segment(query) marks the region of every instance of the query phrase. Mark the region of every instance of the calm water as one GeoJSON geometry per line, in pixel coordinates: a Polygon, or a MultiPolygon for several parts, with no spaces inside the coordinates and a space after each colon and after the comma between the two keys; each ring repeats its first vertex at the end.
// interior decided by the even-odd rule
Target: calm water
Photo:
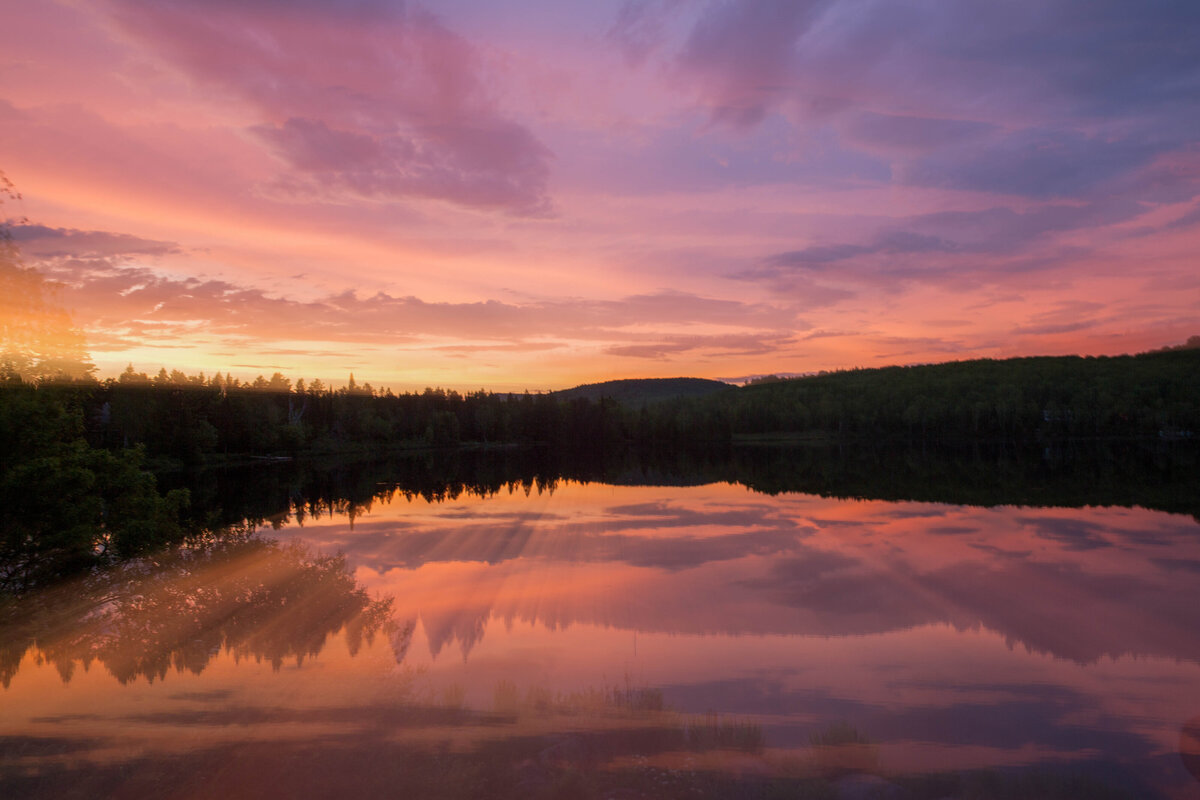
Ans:
{"type": "Polygon", "coordinates": [[[761,494],[739,485],[640,486],[564,481],[548,489],[520,485],[433,501],[381,485],[363,505],[294,503],[266,529],[24,598],[0,628],[0,795],[7,797],[397,796],[402,797],[1200,797],[1200,590],[1200,525],[1193,516],[1129,507],[1042,508],[832,499],[803,493],[761,494]]]}

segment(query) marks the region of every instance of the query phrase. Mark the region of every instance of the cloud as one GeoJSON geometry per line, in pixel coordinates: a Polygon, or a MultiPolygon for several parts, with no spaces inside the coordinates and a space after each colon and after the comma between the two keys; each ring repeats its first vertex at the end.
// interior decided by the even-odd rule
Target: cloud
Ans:
{"type": "Polygon", "coordinates": [[[651,359],[659,359],[671,355],[695,351],[704,351],[727,356],[743,356],[767,354],[777,352],[795,341],[791,335],[753,334],[735,335],[675,336],[662,337],[653,342],[641,344],[615,345],[605,348],[605,352],[612,355],[651,359]]]}
{"type": "Polygon", "coordinates": [[[1027,517],[1016,520],[1033,529],[1035,536],[1061,543],[1066,551],[1074,551],[1089,550],[1114,546],[1105,536],[1106,530],[1105,526],[1090,521],[1058,518],[1054,517],[1032,518],[1027,517]]]}
{"type": "Polygon", "coordinates": [[[789,268],[796,267],[820,270],[826,265],[843,261],[862,255],[881,253],[890,255],[915,253],[952,252],[960,249],[957,245],[940,237],[910,231],[898,230],[879,235],[869,245],[844,244],[825,246],[818,245],[777,254],[766,258],[766,266],[789,268]]]}
{"type": "MultiPolygon", "coordinates": [[[[432,562],[478,562],[496,564],[517,559],[595,563],[620,563],[672,572],[692,569],[715,562],[734,561],[751,556],[773,556],[807,551],[801,542],[815,530],[782,518],[768,507],[759,505],[696,509],[665,503],[646,503],[605,508],[600,519],[576,521],[567,516],[541,513],[491,514],[474,511],[441,515],[449,524],[416,525],[386,521],[358,523],[353,533],[344,531],[321,540],[321,545],[345,551],[355,562],[381,572],[396,568],[413,569],[432,562]],[[720,530],[718,534],[693,534],[689,530],[720,530]],[[664,538],[660,533],[667,528],[680,533],[664,538]]],[[[838,564],[834,554],[814,554],[813,559],[838,564]]]]}
{"type": "Polygon", "coordinates": [[[1089,135],[1073,131],[1028,129],[993,137],[987,142],[972,142],[957,147],[939,148],[902,166],[896,175],[901,183],[1044,198],[1083,196],[1126,173],[1149,165],[1156,156],[1174,147],[1179,143],[1148,140],[1142,136],[1117,139],[1089,135]]]}
{"type": "Polygon", "coordinates": [[[522,215],[548,214],[550,206],[547,190],[551,153],[528,129],[506,117],[490,96],[478,50],[416,4],[306,2],[300,5],[272,2],[246,4],[227,2],[113,0],[110,5],[119,23],[194,76],[250,103],[264,119],[248,129],[286,162],[289,171],[278,178],[275,188],[298,195],[337,193],[384,199],[418,197],[522,215]]]}
{"type": "Polygon", "coordinates": [[[67,257],[84,258],[126,257],[138,255],[157,256],[181,252],[176,243],[146,239],[128,234],[99,231],[86,231],[32,224],[13,225],[10,231],[13,239],[29,258],[43,259],[67,257]]]}
{"type": "Polygon", "coordinates": [[[804,335],[799,338],[803,341],[826,338],[831,338],[850,337],[860,335],[860,332],[852,331],[835,331],[819,330],[804,335]]]}
{"type": "MultiPolygon", "coordinates": [[[[864,562],[813,566],[804,558],[777,558],[770,573],[754,583],[778,603],[811,611],[819,632],[847,635],[900,629],[933,622],[945,622],[964,628],[981,624],[1032,649],[1085,664],[1126,653],[1149,654],[1194,660],[1200,651],[1178,633],[1195,624],[1197,615],[1193,605],[1180,599],[1179,591],[1194,595],[1185,572],[1174,579],[1158,574],[1153,581],[1127,572],[1117,575],[1081,570],[1078,565],[1037,563],[1016,553],[1006,553],[986,566],[970,557],[931,571],[914,571],[896,564],[879,570],[864,562]],[[1139,596],[1142,604],[1134,613],[1112,598],[1139,596]],[[1147,618],[1157,623],[1147,628],[1147,618]]],[[[1071,520],[1042,521],[1036,534],[1059,541],[1068,552],[1107,546],[1097,530],[1085,523],[1073,529],[1071,520]]]]}
{"type": "Polygon", "coordinates": [[[753,124],[781,102],[803,100],[809,109],[824,96],[826,107],[875,104],[927,107],[939,97],[950,107],[1084,119],[1164,112],[1179,120],[1195,118],[1195,110],[1182,108],[1200,87],[1200,57],[1186,44],[1200,36],[1200,12],[1185,4],[1164,0],[1131,6],[1118,0],[1015,0],[1000,6],[985,0],[967,0],[948,6],[936,0],[922,0],[901,4],[840,1],[779,4],[753,0],[734,0],[714,5],[696,21],[677,61],[718,115],[722,109],[742,110],[738,119],[753,124]]]}
{"type": "Polygon", "coordinates": [[[564,342],[537,342],[523,341],[522,342],[495,344],[446,345],[432,347],[431,350],[455,355],[469,355],[480,352],[521,352],[554,350],[566,347],[564,342]]]}
{"type": "Polygon", "coordinates": [[[884,352],[876,352],[874,359],[886,359],[904,356],[926,355],[931,353],[946,354],[958,354],[968,351],[972,348],[961,341],[934,337],[885,336],[874,338],[874,343],[884,352]]]}
{"type": "Polygon", "coordinates": [[[1167,224],[1167,229],[1179,229],[1191,227],[1200,223],[1200,207],[1196,207],[1167,224]]]}
{"type": "Polygon", "coordinates": [[[1096,327],[1102,323],[1098,320],[1083,320],[1079,321],[1053,324],[1018,326],[1012,329],[1012,335],[1035,335],[1044,336],[1075,332],[1096,327]]]}
{"type": "Polygon", "coordinates": [[[649,55],[666,43],[666,16],[680,4],[681,0],[626,0],[618,10],[615,20],[606,34],[606,38],[620,49],[627,63],[633,67],[640,67],[649,55]]]}
{"type": "Polygon", "coordinates": [[[1073,332],[1094,328],[1112,320],[1110,316],[1097,318],[1095,313],[1109,310],[1105,304],[1087,301],[1074,300],[1060,302],[1048,309],[1031,315],[1026,323],[1012,328],[1011,335],[1038,335],[1047,336],[1073,332]]]}
{"type": "Polygon", "coordinates": [[[714,120],[738,126],[751,126],[763,120],[771,106],[790,93],[791,78],[796,65],[795,47],[797,38],[808,29],[826,2],[775,3],[749,0],[716,4],[696,23],[679,58],[680,66],[696,75],[703,96],[710,106],[714,120]]]}
{"type": "Polygon", "coordinates": [[[1035,238],[1088,228],[1095,228],[1118,224],[1132,219],[1145,211],[1145,207],[1132,197],[1110,197],[1084,203],[1050,203],[1021,211],[1001,206],[975,211],[948,211],[919,215],[906,222],[917,232],[935,232],[957,242],[963,249],[1000,254],[1019,252],[1035,238]]]}
{"type": "Polygon", "coordinates": [[[864,243],[815,244],[799,249],[768,255],[752,266],[733,273],[730,277],[740,280],[764,282],[778,292],[785,292],[807,298],[812,305],[824,305],[837,303],[873,286],[888,286],[895,290],[905,282],[945,282],[949,277],[960,282],[984,266],[984,262],[964,263],[960,257],[981,250],[976,246],[964,245],[936,234],[900,229],[878,233],[864,243]]]}
{"type": "Polygon", "coordinates": [[[990,123],[961,119],[913,116],[862,111],[851,115],[840,127],[848,142],[861,147],[876,149],[890,153],[896,152],[921,154],[935,149],[972,142],[998,130],[997,126],[990,123]]]}
{"type": "Polygon", "coordinates": [[[848,285],[897,287],[906,282],[945,285],[950,282],[965,288],[1049,269],[1059,269],[1090,252],[1086,247],[1055,245],[1054,237],[1083,229],[1105,227],[1129,221],[1145,211],[1144,205],[1130,198],[1119,197],[1088,203],[1049,203],[1023,212],[1002,206],[970,211],[942,211],[886,221],[886,227],[872,231],[879,221],[862,219],[863,241],[812,244],[805,247],[766,255],[753,265],[731,274],[736,279],[765,282],[777,288],[821,286],[813,281],[836,280],[845,292],[848,285]]]}
{"type": "Polygon", "coordinates": [[[713,120],[743,130],[769,125],[773,115],[787,117],[800,134],[791,139],[816,139],[826,124],[838,130],[840,144],[890,158],[893,174],[885,182],[1041,198],[1081,197],[1146,168],[1157,156],[1190,147],[1200,123],[1200,108],[1192,100],[1200,90],[1200,52],[1190,44],[1200,36],[1200,12],[1169,0],[1131,6],[1113,0],[1097,3],[1080,0],[1017,0],[999,6],[986,0],[968,0],[950,6],[931,0],[899,4],[839,0],[789,3],[731,0],[713,5],[695,21],[672,63],[682,83],[693,90],[713,120]]]}
{"type": "Polygon", "coordinates": [[[483,5],[321,0],[103,0],[28,12],[23,74],[0,111],[9,133],[3,155],[46,227],[21,246],[69,289],[76,306],[91,315],[93,342],[194,343],[194,362],[287,336],[275,349],[328,352],[344,344],[404,351],[408,371],[465,372],[452,358],[477,356],[481,380],[555,370],[610,371],[618,360],[648,370],[656,358],[700,365],[718,354],[740,361],[724,374],[802,371],[873,362],[865,348],[896,332],[990,355],[1016,354],[1044,334],[1064,351],[1116,352],[1118,331],[1138,324],[1148,345],[1178,338],[1191,276],[1186,261],[1200,187],[1200,154],[1196,152],[1197,13],[1181,4],[1013,0],[1011,4],[829,0],[771,3],[760,0],[625,0],[589,10],[528,16],[483,5]],[[978,307],[980,287],[997,294],[1019,285],[1029,307],[982,312],[961,329],[937,327],[945,309],[978,307]],[[1032,320],[1064,290],[1107,299],[1116,310],[1075,320],[1032,320]],[[799,341],[811,321],[830,331],[864,331],[854,339],[799,341]],[[1163,302],[1139,321],[1122,308],[1137,294],[1163,302]],[[90,228],[106,224],[146,239],[100,241],[90,228]],[[979,350],[1015,327],[1030,335],[995,352],[979,350]]]}
{"type": "Polygon", "coordinates": [[[90,248],[84,258],[61,254],[61,247],[31,262],[46,276],[63,285],[62,300],[73,309],[95,345],[110,347],[194,342],[199,337],[222,338],[268,346],[275,353],[301,352],[291,348],[279,349],[279,342],[312,342],[393,345],[419,344],[428,348],[431,337],[468,340],[465,344],[433,345],[443,352],[559,350],[569,340],[630,343],[610,346],[609,354],[642,357],[697,350],[734,354],[766,352],[789,341],[793,331],[808,327],[791,309],[766,303],[751,303],[667,290],[609,299],[560,297],[519,303],[488,300],[469,302],[430,302],[414,296],[396,296],[381,292],[364,297],[348,290],[310,300],[297,300],[225,280],[173,276],[129,261],[135,254],[169,252],[173,245],[103,232],[53,232],[48,237],[38,226],[26,226],[25,241],[71,242],[76,233],[90,248]],[[642,329],[649,324],[674,330],[696,328],[697,333],[647,334],[642,329]],[[714,327],[724,328],[727,333],[708,333],[714,327]]]}
{"type": "Polygon", "coordinates": [[[716,3],[696,23],[679,57],[679,68],[692,75],[715,121],[739,127],[752,126],[762,121],[771,107],[790,93],[791,76],[796,65],[795,43],[798,37],[808,29],[828,3],[823,0],[801,0],[781,4],[769,0],[716,3]]]}

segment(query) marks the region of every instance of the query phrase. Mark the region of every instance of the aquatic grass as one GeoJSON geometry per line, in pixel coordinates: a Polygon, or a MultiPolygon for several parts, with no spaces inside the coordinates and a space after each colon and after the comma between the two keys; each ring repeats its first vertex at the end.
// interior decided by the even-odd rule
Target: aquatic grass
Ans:
{"type": "Polygon", "coordinates": [[[867,745],[872,744],[870,739],[847,722],[835,722],[823,729],[810,735],[809,740],[812,747],[832,747],[848,745],[867,745]]]}
{"type": "Polygon", "coordinates": [[[499,680],[496,685],[493,692],[493,708],[497,713],[514,714],[519,710],[521,697],[519,690],[515,683],[507,680],[499,680]]]}
{"type": "Polygon", "coordinates": [[[466,688],[460,684],[455,683],[442,687],[440,694],[440,705],[444,708],[454,710],[462,710],[464,707],[466,692],[466,688]]]}
{"type": "Polygon", "coordinates": [[[761,725],[754,722],[711,712],[701,715],[695,715],[684,718],[682,725],[687,746],[692,750],[732,749],[750,752],[760,752],[765,744],[765,737],[761,725]]]}
{"type": "Polygon", "coordinates": [[[879,748],[869,737],[847,722],[836,722],[810,735],[809,740],[812,747],[812,765],[815,773],[821,777],[832,778],[858,773],[877,774],[880,767],[879,748]]]}
{"type": "Polygon", "coordinates": [[[544,686],[530,685],[523,691],[512,681],[501,679],[495,686],[493,692],[493,710],[500,713],[559,714],[573,714],[585,712],[623,712],[652,713],[669,711],[660,689],[635,687],[627,680],[625,686],[592,687],[564,692],[556,692],[544,686]]]}

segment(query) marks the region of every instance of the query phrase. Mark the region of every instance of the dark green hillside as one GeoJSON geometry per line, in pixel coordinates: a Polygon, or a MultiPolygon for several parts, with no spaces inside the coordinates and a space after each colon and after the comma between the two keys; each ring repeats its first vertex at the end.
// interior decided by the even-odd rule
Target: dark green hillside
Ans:
{"type": "Polygon", "coordinates": [[[715,380],[682,377],[680,378],[624,379],[584,385],[552,393],[557,397],[568,400],[579,398],[595,401],[605,397],[610,398],[625,406],[634,407],[670,399],[703,397],[734,388],[729,384],[715,380]]]}
{"type": "Polygon", "coordinates": [[[747,386],[705,401],[719,406],[735,436],[792,433],[919,439],[952,438],[990,438],[1023,439],[1053,437],[1157,436],[1163,438],[1195,438],[1200,432],[1200,350],[1184,349],[1114,357],[1032,357],[1003,360],[977,360],[920,366],[854,370],[747,386]]]}

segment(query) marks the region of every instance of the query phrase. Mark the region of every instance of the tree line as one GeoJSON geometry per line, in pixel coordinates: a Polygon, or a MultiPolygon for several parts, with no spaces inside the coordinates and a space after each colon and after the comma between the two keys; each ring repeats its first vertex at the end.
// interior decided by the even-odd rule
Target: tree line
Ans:
{"type": "Polygon", "coordinates": [[[1200,430],[1200,349],[1185,349],[1115,357],[1038,357],[854,370],[754,384],[706,395],[642,403],[546,393],[513,394],[435,389],[399,394],[350,381],[338,389],[316,380],[292,382],[279,373],[244,383],[228,375],[196,376],[162,370],[154,377],[130,369],[107,381],[51,381],[34,384],[34,392],[81,414],[85,437],[92,446],[113,452],[143,446],[148,455],[190,465],[230,455],[282,455],[474,444],[538,444],[590,453],[631,443],[727,442],[739,436],[798,434],[893,440],[981,439],[1019,441],[1096,437],[1191,438],[1200,430]]]}
{"type": "Polygon", "coordinates": [[[572,454],[572,461],[598,463],[628,447],[679,449],[785,435],[875,442],[1001,441],[1031,443],[1071,438],[1144,438],[1194,440],[1200,428],[1200,349],[1190,348],[1108,358],[1050,357],[970,361],[924,366],[856,370],[728,388],[703,396],[642,403],[544,393],[509,394],[435,389],[399,394],[350,381],[340,388],[275,375],[244,383],[228,375],[194,376],[163,370],[153,377],[131,369],[107,381],[58,375],[30,379],[0,365],[0,568],[0,582],[29,583],[40,569],[82,566],[148,552],[205,527],[203,516],[185,512],[191,496],[184,488],[161,493],[147,465],[158,469],[252,458],[496,445],[535,445],[572,454]]]}
{"type": "Polygon", "coordinates": [[[163,370],[153,377],[129,369],[117,378],[87,387],[74,382],[51,390],[66,393],[85,413],[89,440],[103,448],[145,447],[149,455],[193,465],[215,456],[322,454],[367,449],[439,447],[468,443],[489,444],[532,443],[592,449],[626,439],[622,416],[613,400],[565,402],[550,394],[502,394],[483,391],[464,393],[439,388],[400,394],[356,382],[352,374],[347,385],[335,389],[319,380],[292,382],[279,373],[243,383],[229,376],[191,376],[163,370]]]}
{"type": "Polygon", "coordinates": [[[1032,357],[997,360],[985,359],[930,365],[849,370],[801,378],[767,381],[706,398],[726,415],[730,429],[736,434],[817,433],[852,438],[907,440],[979,440],[1038,441],[1063,438],[1124,437],[1191,438],[1200,430],[1200,350],[1195,347],[1116,357],[1032,357]]]}

